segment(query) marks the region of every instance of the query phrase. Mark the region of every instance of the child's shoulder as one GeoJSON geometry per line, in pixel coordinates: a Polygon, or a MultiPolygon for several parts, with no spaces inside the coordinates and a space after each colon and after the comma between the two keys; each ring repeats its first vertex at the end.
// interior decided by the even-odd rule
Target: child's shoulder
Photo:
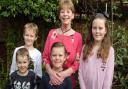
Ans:
{"type": "Polygon", "coordinates": [[[13,78],[15,78],[17,75],[17,70],[15,71],[12,73],[11,73],[10,77],[13,78]]]}
{"type": "Polygon", "coordinates": [[[53,35],[51,34],[56,33],[57,29],[55,28],[51,29],[50,28],[49,35],[53,35]]]}
{"type": "Polygon", "coordinates": [[[31,50],[30,54],[31,53],[35,55],[41,55],[41,52],[36,48],[32,49],[34,50],[31,50]]]}
{"type": "Polygon", "coordinates": [[[47,72],[43,72],[42,78],[43,77],[49,77],[48,73],[47,72]]]}
{"type": "Polygon", "coordinates": [[[66,76],[65,81],[71,81],[71,77],[67,77],[66,76]]]}
{"type": "Polygon", "coordinates": [[[115,52],[113,46],[110,46],[109,51],[109,55],[111,56],[115,54],[115,52]]]}
{"type": "Polygon", "coordinates": [[[113,46],[110,46],[109,52],[112,53],[114,53],[114,49],[113,46]]]}
{"type": "Polygon", "coordinates": [[[35,72],[33,70],[29,70],[28,76],[31,77],[35,78],[36,76],[35,72]]]}
{"type": "Polygon", "coordinates": [[[114,52],[114,50],[113,46],[110,46],[110,50],[113,50],[114,52]]]}
{"type": "Polygon", "coordinates": [[[34,48],[34,51],[39,54],[41,54],[41,52],[36,48],[34,48]]]}
{"type": "Polygon", "coordinates": [[[16,51],[20,49],[20,48],[24,48],[24,46],[18,46],[20,47],[16,47],[15,50],[16,51]]]}

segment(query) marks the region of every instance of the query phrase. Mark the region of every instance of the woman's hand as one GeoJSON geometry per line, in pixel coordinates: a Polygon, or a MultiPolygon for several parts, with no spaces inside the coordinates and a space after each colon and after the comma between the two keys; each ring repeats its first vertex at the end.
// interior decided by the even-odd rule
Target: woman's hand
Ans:
{"type": "Polygon", "coordinates": [[[58,85],[62,84],[64,79],[60,76],[53,70],[51,70],[50,74],[49,72],[50,79],[49,83],[52,85],[58,85]]]}
{"type": "Polygon", "coordinates": [[[66,77],[66,75],[64,71],[62,71],[60,72],[55,74],[62,80],[60,81],[64,81],[64,80],[66,77]]]}

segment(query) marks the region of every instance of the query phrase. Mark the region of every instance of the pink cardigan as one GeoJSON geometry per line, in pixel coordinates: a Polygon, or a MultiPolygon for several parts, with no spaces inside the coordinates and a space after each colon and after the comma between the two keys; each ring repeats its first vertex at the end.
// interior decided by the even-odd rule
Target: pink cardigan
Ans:
{"type": "Polygon", "coordinates": [[[80,89],[111,89],[112,82],[114,69],[114,51],[113,47],[111,47],[109,53],[109,55],[108,60],[106,64],[102,62],[102,61],[99,57],[99,59],[97,58],[95,50],[93,50],[93,55],[90,56],[89,59],[84,61],[83,58],[83,53],[80,54],[82,55],[80,59],[79,73],[79,77],[80,89]]]}
{"type": "Polygon", "coordinates": [[[76,54],[78,53],[80,55],[82,48],[82,37],[80,33],[76,32],[72,35],[70,36],[66,36],[62,34],[61,35],[56,32],[56,29],[51,29],[48,35],[45,45],[43,53],[43,59],[45,63],[47,63],[51,64],[50,57],[50,52],[52,44],[56,42],[62,42],[65,46],[67,50],[70,54],[69,53],[69,58],[67,59],[65,64],[64,67],[66,69],[70,67],[74,70],[74,73],[77,69],[78,71],[79,63],[80,62],[76,61],[75,57],[76,59],[76,54]]]}

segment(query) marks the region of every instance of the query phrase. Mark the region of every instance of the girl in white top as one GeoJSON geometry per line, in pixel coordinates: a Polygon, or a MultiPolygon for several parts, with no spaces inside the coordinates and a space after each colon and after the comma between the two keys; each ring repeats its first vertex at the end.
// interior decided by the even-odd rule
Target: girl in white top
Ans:
{"type": "Polygon", "coordinates": [[[40,51],[38,49],[34,48],[34,44],[33,46],[35,40],[37,40],[38,30],[38,26],[36,24],[32,23],[27,23],[24,27],[24,31],[23,36],[25,44],[26,45],[18,47],[14,50],[13,59],[12,57],[12,62],[10,70],[10,74],[16,70],[18,69],[16,65],[16,54],[17,50],[24,47],[28,49],[31,60],[33,62],[34,68],[34,72],[38,75],[36,76],[42,77],[42,59],[40,51]]]}

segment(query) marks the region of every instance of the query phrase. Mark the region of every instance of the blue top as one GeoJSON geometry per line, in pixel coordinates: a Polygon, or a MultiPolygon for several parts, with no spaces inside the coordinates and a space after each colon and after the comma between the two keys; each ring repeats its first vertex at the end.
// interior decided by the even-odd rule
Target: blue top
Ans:
{"type": "Polygon", "coordinates": [[[42,84],[41,89],[73,89],[72,86],[72,82],[70,78],[70,77],[65,78],[65,79],[61,85],[50,85],[49,83],[50,79],[48,73],[44,73],[42,77],[41,86],[42,84]]]}

